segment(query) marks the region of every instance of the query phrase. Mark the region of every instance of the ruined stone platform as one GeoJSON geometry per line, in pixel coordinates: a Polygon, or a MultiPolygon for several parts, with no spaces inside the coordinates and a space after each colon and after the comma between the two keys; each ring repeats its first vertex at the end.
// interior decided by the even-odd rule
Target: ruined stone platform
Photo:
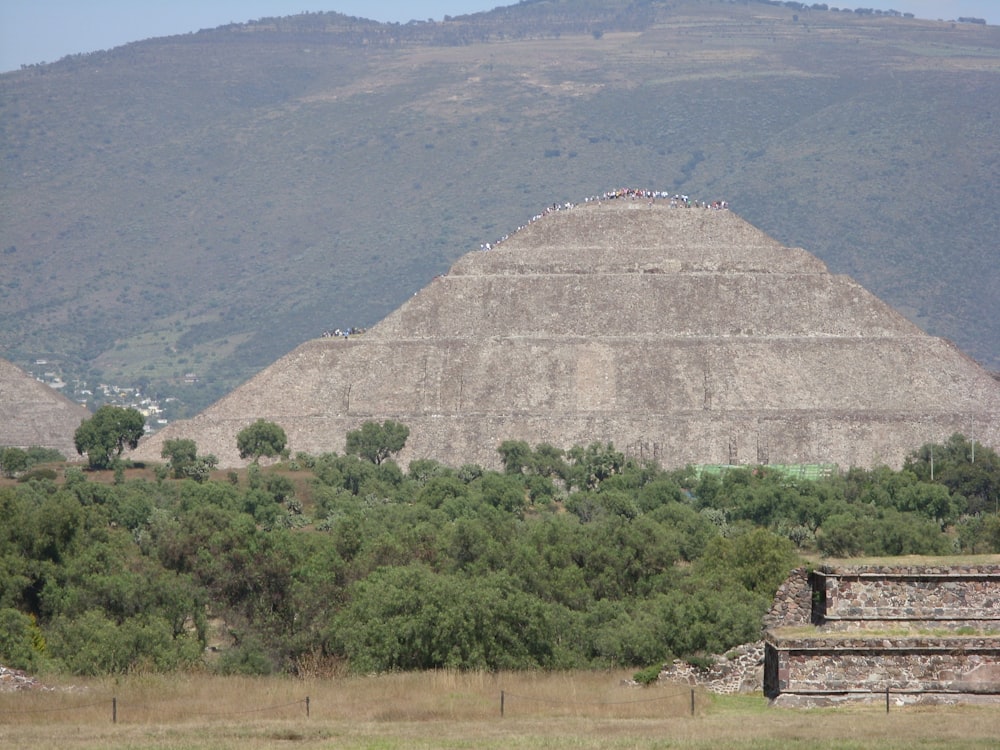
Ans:
{"type": "Polygon", "coordinates": [[[766,621],[764,691],[777,705],[831,705],[850,700],[870,700],[910,703],[1000,700],[1000,558],[993,556],[949,564],[946,560],[924,565],[915,562],[856,565],[827,564],[813,570],[797,569],[781,586],[766,621]]]}

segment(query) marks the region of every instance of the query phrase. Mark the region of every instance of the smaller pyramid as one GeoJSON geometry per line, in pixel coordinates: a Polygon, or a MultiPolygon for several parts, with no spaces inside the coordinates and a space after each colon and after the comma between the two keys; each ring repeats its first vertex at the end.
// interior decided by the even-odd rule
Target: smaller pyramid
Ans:
{"type": "Polygon", "coordinates": [[[81,422],[91,416],[86,408],[71,401],[61,394],[35,379],[8,361],[0,359],[0,446],[21,448],[40,447],[55,449],[71,459],[77,455],[74,443],[74,434],[81,422]]]}
{"type": "Polygon", "coordinates": [[[308,341],[190,421],[175,423],[139,446],[137,456],[156,461],[164,438],[190,438],[226,466],[239,465],[235,434],[259,417],[283,426],[292,452],[343,452],[346,434],[366,421],[395,420],[411,428],[401,462],[430,457],[449,465],[499,466],[498,446],[507,439],[560,447],[610,442],[628,455],[651,459],[668,468],[688,464],[838,464],[842,466],[900,465],[910,451],[958,432],[992,447],[1000,446],[1000,383],[948,342],[930,336],[846,276],[831,274],[820,260],[802,249],[786,247],[727,210],[682,207],[668,199],[627,197],[589,201],[545,213],[489,250],[470,252],[364,335],[308,341]]]}

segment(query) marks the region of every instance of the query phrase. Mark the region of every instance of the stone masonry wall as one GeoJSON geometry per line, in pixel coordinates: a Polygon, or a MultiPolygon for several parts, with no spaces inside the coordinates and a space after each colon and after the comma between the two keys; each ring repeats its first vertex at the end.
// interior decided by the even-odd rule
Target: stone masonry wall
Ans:
{"type": "Polygon", "coordinates": [[[808,569],[801,567],[792,571],[776,592],[774,602],[770,610],[764,619],[764,627],[789,626],[807,625],[811,623],[812,601],[813,590],[808,569]]]}
{"type": "Polygon", "coordinates": [[[824,620],[920,620],[924,621],[947,620],[963,620],[995,622],[1000,626],[1000,570],[958,568],[948,571],[896,571],[888,577],[884,572],[863,570],[831,573],[819,571],[816,576],[819,589],[825,600],[824,620]]]}
{"type": "Polygon", "coordinates": [[[824,566],[810,572],[802,567],[793,571],[779,589],[765,621],[764,692],[771,699],[809,701],[820,696],[846,696],[869,697],[882,691],[909,694],[919,701],[936,695],[1000,697],[1000,564],[994,556],[981,564],[824,566]]]}
{"type": "Polygon", "coordinates": [[[776,651],[777,669],[777,693],[830,693],[845,692],[868,693],[889,689],[895,692],[1000,693],[1000,655],[994,638],[937,638],[933,639],[879,638],[875,641],[860,638],[844,639],[785,641],[768,646],[776,651]]]}

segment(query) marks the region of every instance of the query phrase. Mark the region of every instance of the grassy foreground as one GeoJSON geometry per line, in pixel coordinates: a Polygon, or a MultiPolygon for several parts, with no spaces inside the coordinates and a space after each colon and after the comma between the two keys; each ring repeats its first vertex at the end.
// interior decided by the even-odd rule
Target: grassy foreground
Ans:
{"type": "Polygon", "coordinates": [[[660,685],[645,689],[622,685],[631,672],[594,673],[466,674],[446,672],[300,680],[285,678],[227,678],[199,675],[147,676],[65,682],[55,690],[0,693],[0,746],[12,748],[190,748],[251,750],[274,747],[345,748],[773,748],[776,742],[783,748],[994,748],[999,724],[996,706],[898,708],[887,714],[881,704],[833,709],[796,710],[768,708],[762,696],[718,697],[696,690],[691,716],[692,689],[683,685],[660,685]],[[501,691],[505,715],[500,715],[501,691]]]}

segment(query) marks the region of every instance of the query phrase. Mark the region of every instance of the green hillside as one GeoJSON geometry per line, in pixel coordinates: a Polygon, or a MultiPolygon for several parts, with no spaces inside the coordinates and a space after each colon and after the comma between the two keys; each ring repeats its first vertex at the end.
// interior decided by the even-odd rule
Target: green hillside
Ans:
{"type": "Polygon", "coordinates": [[[1000,32],[994,27],[795,8],[750,1],[561,2],[545,0],[434,23],[380,24],[331,13],[315,13],[152,40],[0,75],[0,264],[0,354],[25,367],[44,356],[72,378],[147,386],[149,392],[180,397],[180,414],[199,410],[298,344],[332,327],[370,326],[468,251],[513,230],[545,206],[629,185],[728,200],[737,213],[786,244],[803,247],[859,281],[933,335],[946,337],[990,369],[1000,369],[1000,273],[997,255],[1000,148],[994,118],[1000,115],[1000,32]]]}

